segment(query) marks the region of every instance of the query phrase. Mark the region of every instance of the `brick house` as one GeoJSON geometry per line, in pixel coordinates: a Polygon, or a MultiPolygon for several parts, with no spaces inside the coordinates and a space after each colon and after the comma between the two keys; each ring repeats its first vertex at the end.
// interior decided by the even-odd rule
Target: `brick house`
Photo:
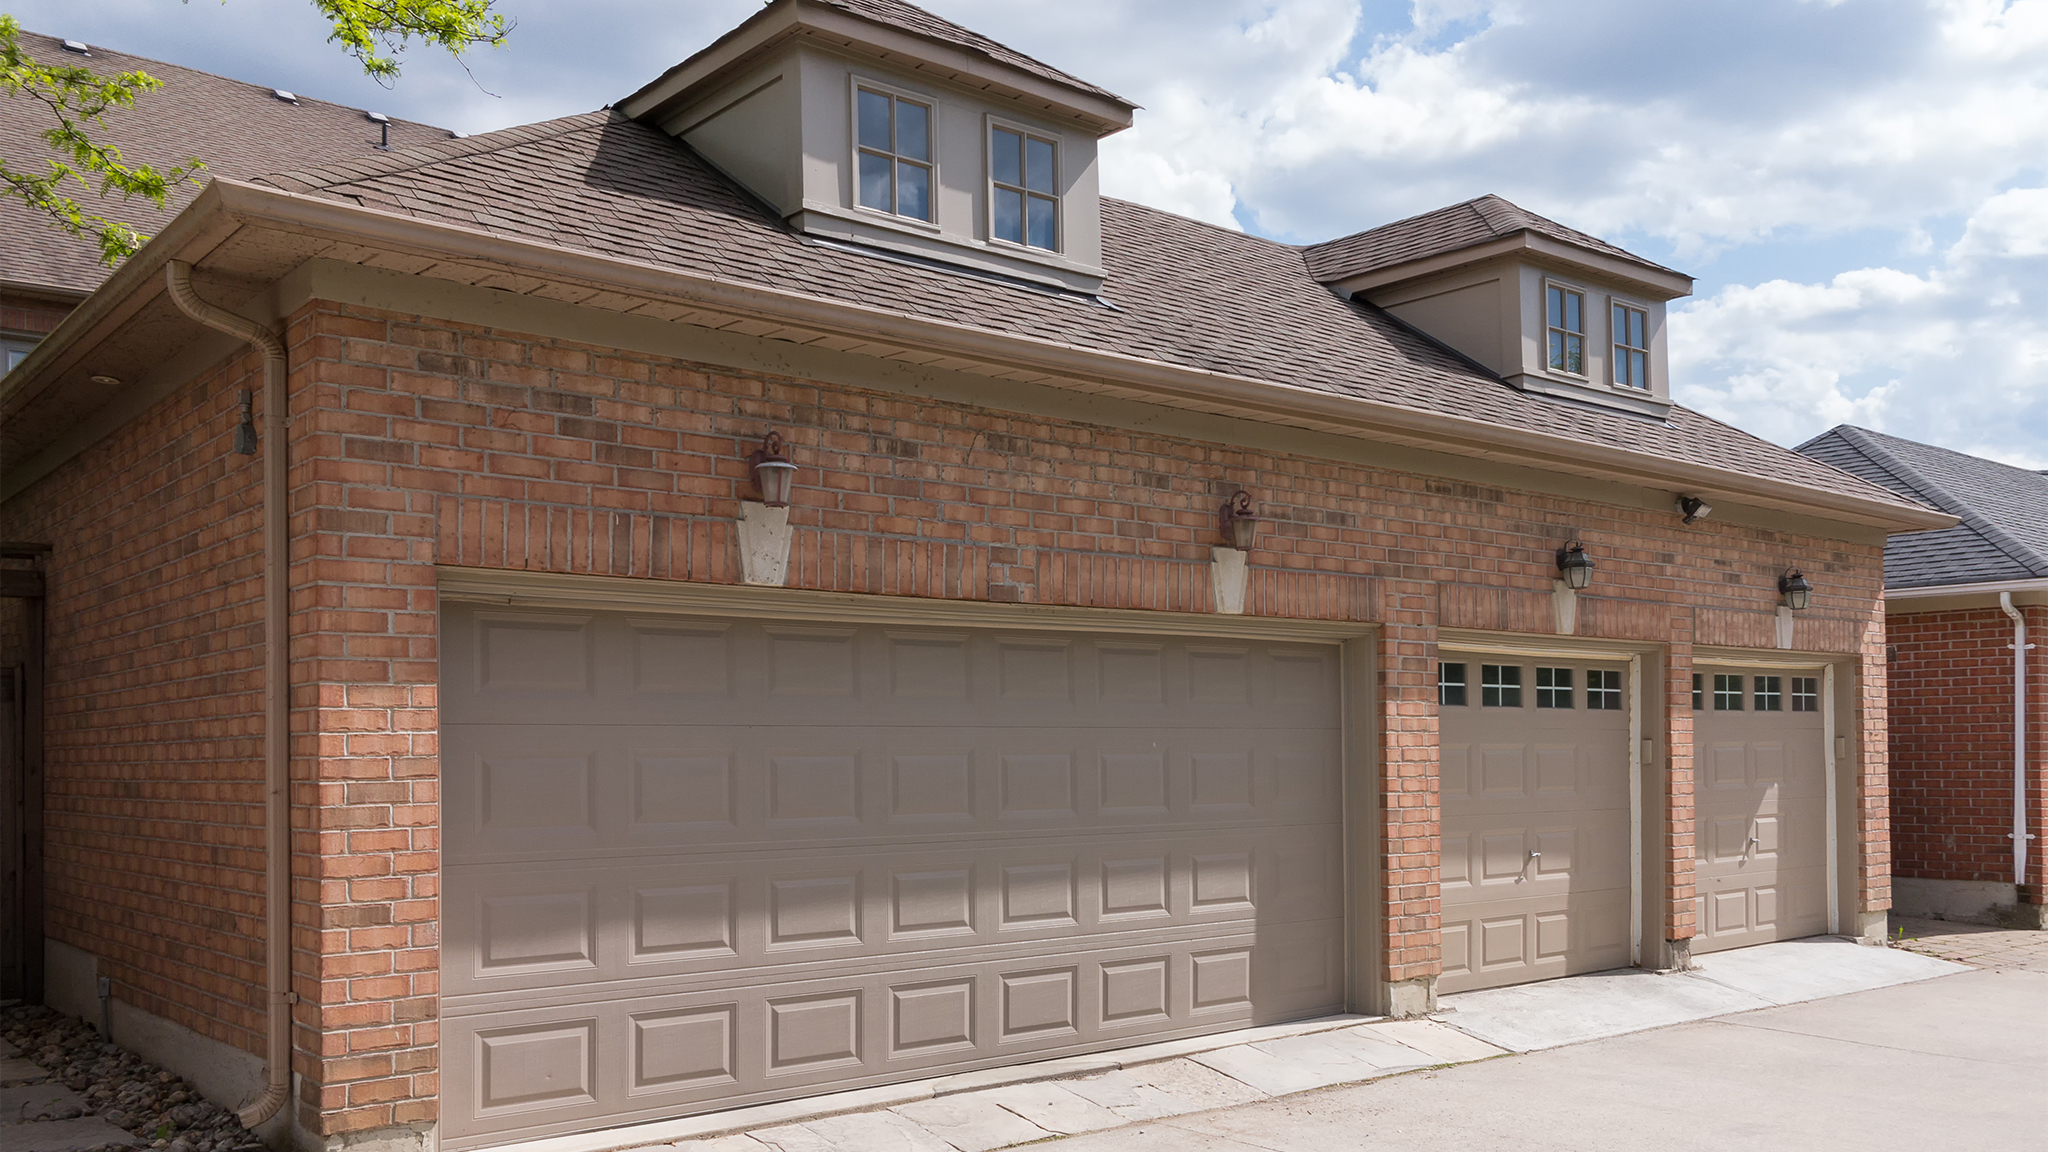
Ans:
{"type": "Polygon", "coordinates": [[[1960,517],[1953,528],[1896,536],[1888,543],[1885,566],[1889,657],[1894,909],[1904,914],[1993,921],[2035,928],[2048,927],[2048,864],[2042,858],[2048,835],[2048,651],[2041,640],[2048,615],[2048,475],[1855,427],[1842,425],[1801,446],[1799,451],[1960,517]]]}
{"type": "Polygon", "coordinates": [[[1258,239],[1098,195],[1095,143],[1131,123],[1128,101],[895,0],[781,0],[609,110],[484,135],[328,156],[250,179],[217,178],[61,320],[0,387],[14,786],[29,800],[43,995],[85,1013],[108,980],[116,1037],[193,1076],[283,1142],[472,1148],[1345,1010],[1415,1014],[1441,993],[1629,965],[1672,968],[1705,951],[1825,932],[1878,939],[1890,901],[1882,555],[1888,533],[1947,527],[1955,517],[1671,403],[1663,315],[1689,278],[1490,196],[1305,249],[1258,239]]]}

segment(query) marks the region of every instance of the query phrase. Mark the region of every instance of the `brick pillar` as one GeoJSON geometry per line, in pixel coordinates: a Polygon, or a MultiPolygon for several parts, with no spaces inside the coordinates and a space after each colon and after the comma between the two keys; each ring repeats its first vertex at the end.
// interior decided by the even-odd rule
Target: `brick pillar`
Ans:
{"type": "Polygon", "coordinates": [[[438,1118],[439,806],[435,476],[418,468],[419,434],[407,419],[417,404],[377,361],[391,335],[384,319],[315,310],[294,320],[293,360],[305,381],[294,398],[292,587],[298,758],[296,776],[300,901],[311,904],[298,967],[302,1127],[331,1146],[370,1134],[416,1148],[432,1147],[431,1126],[438,1118]]]}
{"type": "Polygon", "coordinates": [[[1680,968],[1689,966],[1690,941],[1698,932],[1695,875],[1696,852],[1694,714],[1692,706],[1693,647],[1692,617],[1689,608],[1675,611],[1665,661],[1664,697],[1662,710],[1664,759],[1663,784],[1663,834],[1660,838],[1664,896],[1662,922],[1664,956],[1644,955],[1645,966],[1680,968]]]}
{"type": "Polygon", "coordinates": [[[1434,984],[1442,969],[1440,864],[1441,805],[1437,684],[1438,589],[1431,583],[1388,580],[1382,582],[1382,628],[1379,651],[1381,804],[1381,866],[1384,894],[1382,935],[1385,958],[1383,1009],[1390,1015],[1414,1015],[1434,1009],[1434,984]]]}

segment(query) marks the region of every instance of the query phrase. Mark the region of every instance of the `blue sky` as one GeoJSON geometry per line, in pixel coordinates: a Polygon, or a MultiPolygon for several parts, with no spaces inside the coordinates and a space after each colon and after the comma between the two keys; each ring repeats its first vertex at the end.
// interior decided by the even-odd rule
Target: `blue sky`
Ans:
{"type": "MultiPolygon", "coordinates": [[[[1143,104],[1137,127],[1104,143],[1103,180],[1109,193],[1285,240],[1324,239],[1490,191],[1698,276],[1698,292],[1671,315],[1674,391],[1684,403],[1788,445],[1845,421],[2037,468],[2048,468],[2048,0],[1411,0],[925,0],[931,9],[1143,104]]],[[[27,27],[471,132],[588,110],[619,98],[749,15],[758,0],[499,0],[518,25],[510,47],[471,54],[472,77],[442,56],[416,49],[395,88],[380,89],[324,40],[324,26],[305,0],[16,0],[3,6],[27,27]]]]}

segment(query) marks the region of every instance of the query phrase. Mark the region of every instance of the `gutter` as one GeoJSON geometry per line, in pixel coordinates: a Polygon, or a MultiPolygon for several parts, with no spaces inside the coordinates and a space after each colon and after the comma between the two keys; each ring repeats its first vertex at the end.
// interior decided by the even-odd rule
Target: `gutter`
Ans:
{"type": "Polygon", "coordinates": [[[271,329],[201,300],[191,286],[191,264],[173,259],[165,267],[165,284],[174,303],[190,319],[254,345],[264,358],[262,456],[262,541],[264,640],[265,891],[266,1088],[260,1096],[237,1113],[242,1125],[252,1129],[277,1113],[289,1095],[292,1005],[290,950],[289,691],[287,660],[287,467],[286,452],[287,356],[285,345],[271,329]]]}
{"type": "Polygon", "coordinates": [[[2014,771],[2011,834],[2015,886],[2026,884],[2030,835],[2028,831],[2027,804],[2026,704],[2027,700],[2026,654],[2031,647],[2027,641],[2028,630],[2024,616],[2014,606],[2010,592],[2001,592],[1999,604],[2001,609],[2014,623],[2012,648],[2014,653],[2014,771]]]}
{"type": "Polygon", "coordinates": [[[1181,398],[1257,412],[1268,422],[1302,427],[1304,414],[1360,431],[1419,438],[1428,447],[1451,442],[1469,446],[1480,456],[1657,488],[1760,497],[1766,506],[1898,530],[1944,529],[1958,522],[1949,513],[1815,489],[1726,469],[1671,460],[1653,453],[1601,446],[1601,469],[1587,469],[1585,442],[1456,415],[1428,412],[1349,396],[1067,345],[724,280],[705,275],[419,219],[383,210],[218,178],[207,191],[218,193],[221,210],[244,221],[325,235],[350,244],[447,252],[554,275],[599,287],[695,301],[711,309],[821,333],[863,335],[941,355],[1003,361],[1026,369],[1131,387],[1162,398],[1181,398]]]}
{"type": "Polygon", "coordinates": [[[1903,589],[1887,589],[1883,596],[1886,601],[1944,598],[1967,595],[1998,594],[2004,597],[2018,593],[2041,592],[2048,593],[2048,579],[2033,579],[1933,586],[1903,589]]]}

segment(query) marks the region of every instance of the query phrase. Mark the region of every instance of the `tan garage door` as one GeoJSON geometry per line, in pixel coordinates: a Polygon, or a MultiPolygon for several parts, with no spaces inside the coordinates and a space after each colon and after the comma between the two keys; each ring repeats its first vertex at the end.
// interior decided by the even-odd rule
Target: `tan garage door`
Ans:
{"type": "Polygon", "coordinates": [[[1820,671],[1791,672],[1705,667],[1699,675],[1694,719],[1696,759],[1696,882],[1699,927],[1691,951],[1700,953],[1827,932],[1824,683],[1820,671]]]}
{"type": "Polygon", "coordinates": [[[1449,993],[1626,966],[1630,959],[1631,831],[1628,664],[1446,652],[1440,670],[1443,825],[1442,842],[1443,972],[1438,988],[1449,993]]]}
{"type": "Polygon", "coordinates": [[[443,622],[442,763],[445,784],[444,1143],[454,1150],[1324,1013],[1342,1005],[1339,673],[1335,646],[501,610],[450,603],[443,622]]]}

